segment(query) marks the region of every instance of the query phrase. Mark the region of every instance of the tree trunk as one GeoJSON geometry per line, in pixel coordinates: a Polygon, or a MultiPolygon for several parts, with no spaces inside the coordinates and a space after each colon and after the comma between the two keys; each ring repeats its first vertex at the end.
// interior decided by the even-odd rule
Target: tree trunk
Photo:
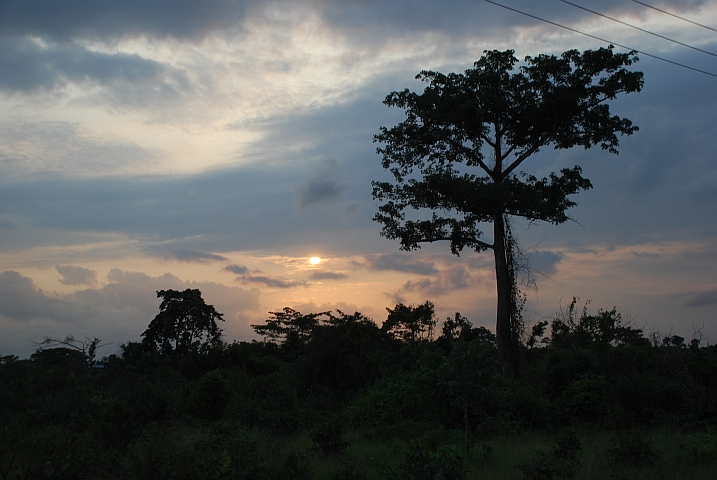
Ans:
{"type": "Polygon", "coordinates": [[[512,288],[505,244],[505,223],[502,213],[493,215],[494,237],[493,248],[495,259],[497,294],[497,306],[496,337],[502,374],[508,378],[515,378],[517,374],[517,364],[516,353],[513,337],[513,330],[511,325],[512,299],[512,288]]]}

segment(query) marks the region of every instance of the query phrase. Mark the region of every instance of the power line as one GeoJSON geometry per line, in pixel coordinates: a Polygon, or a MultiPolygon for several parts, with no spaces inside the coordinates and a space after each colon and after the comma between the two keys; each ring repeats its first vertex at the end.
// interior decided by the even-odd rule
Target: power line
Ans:
{"type": "Polygon", "coordinates": [[[628,50],[634,51],[643,55],[668,63],[697,72],[717,78],[717,74],[709,72],[673,61],[664,58],[631,48],[627,46],[590,34],[542,18],[495,2],[491,0],[483,0],[483,1],[520,14],[573,32],[592,38],[596,39],[602,42],[609,43],[628,50]]]}
{"type": "Polygon", "coordinates": [[[704,50],[670,38],[630,24],[615,18],[600,13],[576,4],[565,0],[558,0],[558,1],[607,19],[640,31],[649,34],[692,49],[712,56],[717,58],[717,54],[704,50]]]}
{"type": "Polygon", "coordinates": [[[695,25],[712,31],[717,32],[717,29],[698,23],[688,19],[658,8],[636,0],[630,0],[635,3],[671,16],[695,25]]]}

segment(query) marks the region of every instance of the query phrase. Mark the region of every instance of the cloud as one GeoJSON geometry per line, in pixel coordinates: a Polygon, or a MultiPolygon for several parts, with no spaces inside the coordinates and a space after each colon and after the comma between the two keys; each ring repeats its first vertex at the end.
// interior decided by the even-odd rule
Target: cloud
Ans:
{"type": "Polygon", "coordinates": [[[203,252],[183,247],[172,249],[167,249],[155,246],[146,246],[146,251],[151,255],[160,257],[166,260],[176,260],[182,262],[206,264],[216,261],[224,261],[228,259],[219,255],[203,252]]]}
{"type": "Polygon", "coordinates": [[[550,275],[555,274],[557,270],[557,266],[565,256],[560,252],[555,252],[548,250],[536,250],[529,255],[528,261],[530,269],[544,275],[550,275]]]}
{"type": "Polygon", "coordinates": [[[135,54],[114,53],[110,54],[91,51],[77,45],[44,45],[32,39],[6,39],[0,40],[0,63],[3,67],[0,71],[0,90],[12,92],[29,92],[39,90],[50,90],[71,82],[91,82],[105,84],[115,82],[136,83],[147,83],[165,73],[165,67],[156,61],[145,59],[135,54]]]}
{"type": "Polygon", "coordinates": [[[179,0],[172,2],[170,9],[165,2],[138,0],[111,0],[99,2],[84,0],[69,2],[58,0],[43,0],[30,4],[21,0],[5,0],[0,18],[0,32],[11,35],[39,36],[60,41],[68,41],[79,38],[114,40],[125,37],[148,36],[158,38],[170,37],[179,38],[200,38],[220,29],[233,29],[244,16],[251,1],[238,2],[202,0],[179,0]]]}
{"type": "Polygon", "coordinates": [[[342,279],[347,278],[347,275],[340,273],[324,271],[312,271],[309,277],[313,280],[338,280],[342,279]]]}
{"type": "Polygon", "coordinates": [[[65,266],[56,265],[55,268],[62,277],[59,282],[68,285],[95,285],[97,282],[97,272],[83,267],[69,265],[65,266]]]}
{"type": "Polygon", "coordinates": [[[356,263],[357,266],[362,266],[374,271],[390,270],[394,271],[424,275],[434,275],[439,272],[433,263],[428,261],[417,260],[415,256],[405,255],[397,253],[380,255],[372,255],[366,256],[366,260],[364,264],[356,263]]]}
{"type": "Polygon", "coordinates": [[[698,307],[717,304],[717,287],[716,289],[701,291],[696,293],[690,296],[690,297],[684,304],[685,306],[692,307],[698,307]]]}
{"type": "Polygon", "coordinates": [[[172,289],[176,290],[199,289],[206,302],[215,306],[225,319],[223,326],[245,336],[250,332],[242,319],[259,308],[259,290],[227,286],[212,282],[198,282],[182,280],[168,273],[155,278],[140,272],[134,272],[112,269],[107,277],[108,283],[100,288],[90,288],[67,294],[46,292],[35,285],[32,279],[14,271],[0,272],[0,328],[9,327],[8,334],[0,337],[0,351],[23,355],[31,353],[32,342],[40,341],[45,336],[95,336],[115,345],[129,341],[139,341],[141,333],[158,312],[159,302],[155,294],[159,290],[172,289]]]}
{"type": "Polygon", "coordinates": [[[260,275],[244,275],[236,278],[243,283],[252,283],[261,284],[273,288],[287,289],[306,285],[306,282],[294,280],[286,280],[276,277],[272,277],[260,275]]]}
{"type": "Polygon", "coordinates": [[[349,186],[345,183],[341,182],[336,179],[338,172],[338,165],[334,159],[328,159],[323,162],[321,167],[317,169],[315,173],[301,182],[295,189],[295,197],[297,205],[302,208],[317,204],[324,203],[338,199],[349,186]]]}
{"type": "Polygon", "coordinates": [[[43,121],[21,122],[5,121],[0,123],[0,170],[5,174],[35,172],[55,172],[63,176],[95,177],[126,172],[141,165],[145,165],[157,159],[153,153],[129,141],[111,137],[100,137],[85,126],[78,123],[61,121],[43,121]]]}
{"type": "Polygon", "coordinates": [[[646,252],[641,252],[631,251],[632,255],[638,258],[653,259],[659,258],[660,256],[659,254],[646,252]]]}
{"type": "MultiPolygon", "coordinates": [[[[457,265],[440,272],[437,278],[426,278],[418,280],[410,280],[404,284],[400,291],[404,293],[409,292],[418,292],[429,297],[437,297],[452,293],[457,290],[469,287],[475,283],[466,269],[463,266],[457,265]]],[[[396,298],[401,297],[397,293],[396,298]]]]}
{"type": "Polygon", "coordinates": [[[233,264],[225,267],[223,270],[231,272],[240,275],[246,274],[248,272],[248,268],[244,266],[233,264]]]}

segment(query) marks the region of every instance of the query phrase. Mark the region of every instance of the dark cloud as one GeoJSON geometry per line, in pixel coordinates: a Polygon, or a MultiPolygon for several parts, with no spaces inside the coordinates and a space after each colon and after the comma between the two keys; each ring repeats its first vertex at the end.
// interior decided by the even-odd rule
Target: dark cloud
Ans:
{"type": "Polygon", "coordinates": [[[240,275],[246,274],[249,270],[247,267],[239,265],[234,264],[226,266],[223,270],[224,270],[240,275]]]}
{"type": "Polygon", "coordinates": [[[312,271],[309,277],[313,280],[338,280],[342,279],[347,278],[347,275],[340,273],[324,271],[312,271]]]}
{"type": "Polygon", "coordinates": [[[438,271],[432,262],[416,259],[416,255],[405,255],[397,253],[380,255],[372,255],[366,256],[365,263],[356,266],[362,266],[374,271],[391,270],[395,271],[425,275],[436,275],[438,271]]]}
{"type": "Polygon", "coordinates": [[[31,3],[20,0],[3,0],[0,4],[0,32],[6,34],[37,36],[62,41],[68,41],[80,38],[103,39],[107,40],[139,36],[187,38],[200,38],[219,30],[236,28],[237,22],[241,21],[251,1],[176,0],[170,4],[162,0],[111,0],[98,2],[91,0],[81,0],[69,2],[61,0],[42,0],[31,3]]]}
{"type": "Polygon", "coordinates": [[[452,293],[457,290],[465,288],[474,284],[475,282],[471,277],[468,271],[462,266],[456,265],[440,273],[436,278],[425,278],[417,280],[410,280],[403,286],[400,292],[404,294],[408,292],[418,292],[428,297],[437,297],[452,293]]]}
{"type": "Polygon", "coordinates": [[[326,159],[313,175],[303,180],[295,189],[295,196],[297,204],[300,208],[304,208],[313,205],[337,200],[348,187],[347,183],[341,182],[336,178],[339,172],[337,163],[334,159],[326,159]]]}
{"type": "Polygon", "coordinates": [[[61,283],[69,285],[95,285],[97,282],[97,272],[83,267],[70,265],[62,266],[58,265],[54,267],[62,277],[60,280],[61,283]]]}
{"type": "Polygon", "coordinates": [[[684,305],[690,307],[698,307],[717,304],[717,288],[715,289],[702,291],[694,294],[686,301],[684,305]]]}
{"type": "Polygon", "coordinates": [[[287,280],[280,278],[261,275],[244,275],[237,278],[237,280],[247,284],[261,284],[272,288],[287,289],[306,285],[306,283],[302,281],[292,280],[287,280]]]}
{"type": "Polygon", "coordinates": [[[183,247],[172,249],[167,249],[162,247],[152,246],[147,246],[146,251],[151,255],[160,257],[166,260],[176,260],[181,262],[198,263],[206,264],[210,262],[227,260],[227,258],[215,254],[207,253],[183,247]]]}
{"type": "Polygon", "coordinates": [[[67,83],[88,81],[106,84],[117,81],[129,83],[145,83],[160,76],[166,70],[160,63],[139,57],[138,55],[117,53],[109,54],[91,51],[79,45],[42,45],[32,39],[1,39],[0,48],[0,90],[28,92],[42,89],[49,90],[67,83]]]}
{"type": "Polygon", "coordinates": [[[563,253],[546,250],[537,250],[528,255],[528,263],[531,270],[543,275],[551,275],[556,273],[557,266],[564,257],[563,253]]]}
{"type": "Polygon", "coordinates": [[[636,258],[651,259],[656,259],[660,257],[660,255],[658,254],[646,252],[639,252],[633,251],[631,252],[636,258]]]}

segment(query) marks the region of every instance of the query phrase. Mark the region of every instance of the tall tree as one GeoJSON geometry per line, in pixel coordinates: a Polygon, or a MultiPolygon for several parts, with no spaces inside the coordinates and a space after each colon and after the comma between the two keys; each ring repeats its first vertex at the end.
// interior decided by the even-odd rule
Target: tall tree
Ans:
{"type": "Polygon", "coordinates": [[[157,298],[163,298],[159,308],[160,312],[150,323],[147,329],[142,334],[143,342],[161,353],[175,353],[198,352],[220,342],[222,331],[217,325],[217,321],[223,321],[223,314],[217,312],[213,305],[207,305],[198,289],[187,289],[183,291],[169,290],[157,291],[157,298]]]}
{"type": "Polygon", "coordinates": [[[515,311],[513,299],[510,238],[506,234],[508,216],[516,216],[559,224],[569,219],[565,211],[576,204],[567,197],[591,186],[578,165],[541,179],[518,171],[524,161],[544,147],[551,145],[558,149],[599,146],[616,155],[619,144],[617,134],[630,135],[638,129],[630,120],[611,115],[607,102],[620,93],[639,92],[643,84],[643,74],[626,69],[637,59],[634,52],[618,55],[611,47],[585,51],[569,50],[560,56],[546,55],[525,58],[525,64],[515,71],[518,61],[513,51],[488,51],[464,74],[423,71],[415,77],[428,83],[422,95],[406,90],[389,93],[383,104],[405,110],[407,119],[392,128],[382,127],[373,140],[384,145],[376,150],[383,157],[382,166],[393,174],[395,183],[373,181],[373,198],[383,202],[373,220],[383,224],[382,236],[400,240],[402,250],[417,250],[422,242],[449,241],[451,253],[458,255],[466,247],[476,251],[493,250],[497,284],[497,311],[496,332],[502,371],[507,377],[517,374],[515,330],[511,323],[511,312],[515,311]],[[479,226],[484,223],[493,223],[493,242],[485,241],[479,226]],[[405,216],[408,209],[420,212],[410,219],[405,216]],[[430,219],[421,219],[421,213],[430,211],[430,219]]]}

